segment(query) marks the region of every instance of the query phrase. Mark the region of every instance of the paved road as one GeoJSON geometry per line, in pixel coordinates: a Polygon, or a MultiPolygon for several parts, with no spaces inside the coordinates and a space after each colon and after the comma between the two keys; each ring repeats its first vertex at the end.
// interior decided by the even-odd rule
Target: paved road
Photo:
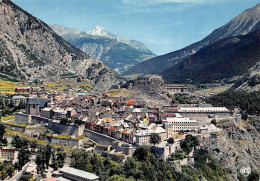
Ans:
{"type": "Polygon", "coordinates": [[[23,169],[14,175],[10,180],[11,181],[18,181],[22,175],[23,171],[26,170],[26,169],[30,163],[29,161],[23,168],[23,169]]]}
{"type": "Polygon", "coordinates": [[[22,175],[23,171],[25,171],[27,167],[28,167],[30,163],[34,162],[36,158],[36,155],[32,155],[30,158],[30,161],[24,166],[22,170],[15,174],[10,180],[11,181],[18,181],[22,175]]]}

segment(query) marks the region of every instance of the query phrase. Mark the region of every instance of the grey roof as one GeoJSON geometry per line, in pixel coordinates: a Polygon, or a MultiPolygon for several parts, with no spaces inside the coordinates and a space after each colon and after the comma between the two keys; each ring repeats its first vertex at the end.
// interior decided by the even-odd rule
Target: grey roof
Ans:
{"type": "Polygon", "coordinates": [[[30,98],[27,102],[28,105],[40,105],[40,103],[38,99],[34,98],[30,98]]]}
{"type": "Polygon", "coordinates": [[[13,96],[12,99],[25,99],[27,97],[23,96],[19,96],[21,95],[17,96],[13,96]]]}
{"type": "Polygon", "coordinates": [[[27,104],[31,105],[35,104],[33,105],[40,105],[40,108],[44,108],[46,104],[48,101],[48,99],[44,98],[29,98],[29,101],[28,99],[27,104]]]}
{"type": "Polygon", "coordinates": [[[197,106],[202,107],[214,107],[210,104],[200,104],[197,106]]]}
{"type": "Polygon", "coordinates": [[[63,167],[63,168],[59,170],[62,172],[63,172],[73,175],[88,179],[89,180],[98,180],[99,178],[98,176],[89,172],[84,171],[70,167],[63,167]]]}

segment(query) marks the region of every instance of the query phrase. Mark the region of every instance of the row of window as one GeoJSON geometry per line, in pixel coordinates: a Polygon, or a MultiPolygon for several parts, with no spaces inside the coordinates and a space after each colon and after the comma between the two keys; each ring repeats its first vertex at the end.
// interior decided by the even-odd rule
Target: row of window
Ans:
{"type": "Polygon", "coordinates": [[[173,122],[173,124],[180,125],[198,125],[198,123],[196,122],[192,123],[182,122],[173,122]]]}

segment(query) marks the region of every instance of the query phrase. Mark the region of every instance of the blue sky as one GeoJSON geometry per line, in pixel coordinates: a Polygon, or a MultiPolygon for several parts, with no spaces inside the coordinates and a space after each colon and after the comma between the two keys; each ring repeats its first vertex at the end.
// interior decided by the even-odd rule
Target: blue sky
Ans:
{"type": "Polygon", "coordinates": [[[127,38],[143,42],[148,48],[158,55],[164,54],[176,50],[180,49],[205,37],[215,29],[225,24],[243,11],[256,5],[260,0],[13,0],[13,2],[20,6],[31,14],[42,20],[48,24],[56,24],[85,31],[89,31],[97,26],[101,26],[114,34],[117,34],[127,38]]]}

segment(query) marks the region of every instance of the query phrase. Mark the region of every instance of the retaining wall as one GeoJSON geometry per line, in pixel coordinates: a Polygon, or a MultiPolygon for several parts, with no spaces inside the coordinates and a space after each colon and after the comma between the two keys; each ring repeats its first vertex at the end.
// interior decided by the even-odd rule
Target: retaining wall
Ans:
{"type": "Polygon", "coordinates": [[[84,125],[79,126],[77,125],[71,125],[61,124],[57,122],[53,122],[52,121],[48,122],[48,128],[59,134],[64,135],[72,135],[79,136],[83,135],[84,131],[84,125]]]}
{"type": "Polygon", "coordinates": [[[87,139],[82,139],[78,140],[74,139],[58,138],[54,137],[48,137],[48,139],[51,143],[60,145],[69,146],[78,146],[82,145],[89,140],[86,138],[87,139]]]}
{"type": "Polygon", "coordinates": [[[95,132],[91,130],[87,129],[85,129],[84,132],[87,137],[96,142],[99,144],[104,145],[113,145],[111,144],[115,141],[119,141],[116,139],[103,134],[95,132]]]}
{"type": "Polygon", "coordinates": [[[17,112],[15,113],[15,117],[14,121],[18,123],[25,124],[31,123],[31,116],[27,114],[21,112],[17,112]]]}

